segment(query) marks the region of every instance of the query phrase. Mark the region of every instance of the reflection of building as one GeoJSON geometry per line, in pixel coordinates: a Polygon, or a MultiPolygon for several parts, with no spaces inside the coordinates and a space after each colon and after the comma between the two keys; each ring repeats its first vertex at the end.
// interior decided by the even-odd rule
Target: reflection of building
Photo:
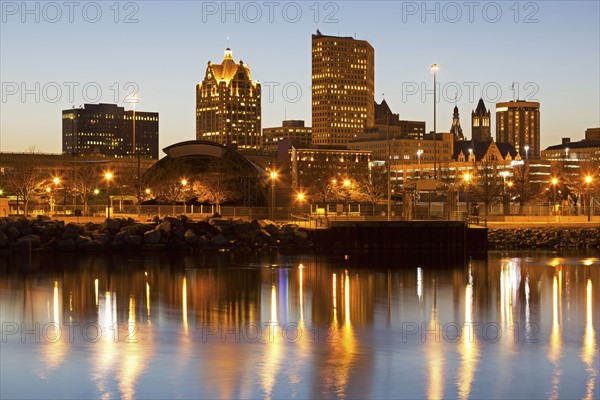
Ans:
{"type": "Polygon", "coordinates": [[[340,145],[356,138],[369,126],[374,125],[374,49],[367,41],[355,39],[351,37],[340,37],[323,35],[318,31],[312,38],[312,109],[313,143],[319,145],[340,145]]]}
{"type": "Polygon", "coordinates": [[[203,81],[196,85],[196,139],[201,140],[209,140],[226,146],[233,145],[241,150],[258,150],[261,145],[261,86],[257,81],[253,81],[249,67],[240,60],[237,64],[233,61],[232,52],[227,47],[222,64],[214,64],[209,61],[203,81]]]}
{"type": "Polygon", "coordinates": [[[486,109],[482,98],[480,98],[476,108],[471,114],[472,134],[472,140],[475,142],[486,142],[492,140],[491,134],[490,111],[486,109]]]}
{"type": "Polygon", "coordinates": [[[135,111],[135,138],[133,123],[134,110],[125,111],[123,107],[112,104],[85,104],[83,108],[75,108],[62,111],[62,154],[76,156],[94,154],[109,157],[129,157],[137,154],[154,159],[158,159],[158,145],[159,123],[158,113],[135,111]],[[135,153],[132,147],[135,139],[135,153]]]}
{"type": "Polygon", "coordinates": [[[503,102],[496,103],[496,141],[511,143],[523,158],[540,156],[540,102],[515,101],[503,102]]]}
{"type": "Polygon", "coordinates": [[[323,178],[327,181],[328,180],[339,178],[345,178],[357,180],[368,176],[371,151],[352,150],[337,148],[293,148],[290,150],[291,156],[292,178],[292,188],[309,187],[314,180],[323,178]]]}
{"type": "Polygon", "coordinates": [[[263,128],[263,150],[270,153],[277,151],[277,145],[280,140],[289,139],[291,146],[302,147],[310,146],[312,139],[312,127],[305,127],[304,121],[300,120],[287,120],[282,122],[282,127],[263,128]]]}

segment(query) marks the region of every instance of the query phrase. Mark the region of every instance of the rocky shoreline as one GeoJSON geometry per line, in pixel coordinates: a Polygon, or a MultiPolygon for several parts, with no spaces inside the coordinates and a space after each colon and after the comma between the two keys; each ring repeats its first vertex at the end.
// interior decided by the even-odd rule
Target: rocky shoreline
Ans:
{"type": "Polygon", "coordinates": [[[576,228],[547,227],[543,228],[495,229],[488,229],[488,249],[600,249],[600,228],[576,228]]]}
{"type": "MultiPolygon", "coordinates": [[[[294,224],[280,224],[267,220],[244,221],[240,219],[225,219],[216,215],[201,221],[193,221],[182,215],[177,217],[155,217],[143,223],[132,219],[112,219],[99,223],[69,223],[40,216],[34,219],[18,218],[0,218],[0,255],[26,251],[37,252],[98,252],[108,250],[124,251],[133,250],[191,250],[216,251],[223,250],[245,252],[269,250],[310,250],[315,248],[311,232],[294,224]]],[[[546,227],[542,228],[500,228],[488,230],[488,249],[600,249],[600,228],[579,228],[546,227]]]]}
{"type": "Polygon", "coordinates": [[[151,221],[141,222],[131,219],[108,219],[101,223],[88,222],[84,224],[68,223],[39,216],[35,219],[21,219],[4,218],[0,219],[0,253],[5,254],[24,251],[41,252],[59,251],[64,252],[96,252],[108,250],[189,250],[193,249],[206,250],[231,250],[246,252],[276,248],[281,250],[308,249],[314,247],[308,230],[299,227],[295,224],[281,225],[268,220],[254,220],[249,222],[238,219],[223,219],[216,215],[203,221],[193,221],[182,215],[177,217],[154,217],[151,221]]]}

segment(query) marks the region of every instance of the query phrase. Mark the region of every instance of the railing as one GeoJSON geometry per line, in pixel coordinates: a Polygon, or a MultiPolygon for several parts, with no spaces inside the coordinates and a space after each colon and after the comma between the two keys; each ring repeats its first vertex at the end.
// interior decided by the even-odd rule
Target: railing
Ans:
{"type": "MultiPolygon", "coordinates": [[[[470,203],[468,211],[465,203],[461,202],[450,210],[446,202],[417,202],[409,208],[399,204],[392,205],[389,219],[386,204],[367,204],[351,203],[305,204],[288,207],[275,207],[273,211],[275,220],[296,220],[317,225],[327,225],[330,221],[391,220],[429,220],[480,221],[503,217],[563,217],[587,216],[589,204],[575,206],[563,204],[539,203],[528,204],[522,207],[513,202],[505,209],[501,203],[492,204],[486,214],[483,203],[470,203]]],[[[215,214],[217,207],[213,205],[192,206],[176,205],[122,205],[114,204],[110,211],[111,216],[139,216],[143,219],[155,216],[176,215],[186,215],[195,219],[215,214]]],[[[82,216],[105,217],[107,213],[106,205],[56,205],[52,208],[47,204],[30,204],[28,209],[31,216],[44,215],[54,217],[69,217],[82,216]]],[[[220,206],[219,215],[228,218],[261,219],[269,219],[270,207],[220,206]]],[[[600,201],[593,199],[590,214],[598,222],[600,214],[600,201]]],[[[11,203],[9,215],[23,214],[23,205],[20,204],[19,213],[11,203]]]]}

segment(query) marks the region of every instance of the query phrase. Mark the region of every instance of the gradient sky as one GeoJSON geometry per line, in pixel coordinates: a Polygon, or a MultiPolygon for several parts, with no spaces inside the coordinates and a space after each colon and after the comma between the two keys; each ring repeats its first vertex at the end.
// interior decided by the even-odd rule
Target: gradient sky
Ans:
{"type": "Polygon", "coordinates": [[[441,84],[437,115],[438,132],[450,129],[456,88],[461,89],[457,101],[465,134],[471,138],[470,113],[481,96],[492,111],[492,131],[495,138],[495,102],[512,100],[511,83],[519,88],[518,97],[541,102],[541,148],[559,143],[562,137],[581,140],[587,127],[600,127],[600,1],[405,2],[385,1],[301,2],[203,2],[199,1],[77,2],[72,6],[57,3],[26,2],[31,13],[26,13],[21,2],[1,1],[0,76],[2,87],[0,118],[0,152],[22,152],[34,145],[37,151],[61,153],[61,110],[92,101],[132,106],[124,101],[131,81],[139,87],[137,110],[160,112],[160,147],[195,138],[195,86],[203,77],[208,60],[220,64],[225,47],[232,47],[234,60],[248,62],[253,78],[263,83],[262,104],[263,128],[279,125],[287,113],[287,118],[311,121],[311,35],[319,28],[323,34],[349,36],[369,41],[375,49],[375,73],[376,101],[381,101],[383,93],[392,110],[403,119],[426,120],[427,130],[433,129],[433,79],[429,66],[433,63],[440,65],[437,81],[441,84]]]}

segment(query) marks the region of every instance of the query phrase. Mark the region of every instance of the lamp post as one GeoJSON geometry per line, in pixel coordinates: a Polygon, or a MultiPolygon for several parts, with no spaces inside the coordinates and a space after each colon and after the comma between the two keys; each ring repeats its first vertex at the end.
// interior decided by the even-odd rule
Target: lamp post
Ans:
{"type": "Polygon", "coordinates": [[[506,178],[509,174],[509,172],[505,170],[501,172],[501,176],[503,177],[503,189],[502,194],[503,210],[503,214],[506,215],[507,203],[510,203],[506,200],[508,200],[506,190],[506,178]]]}
{"type": "Polygon", "coordinates": [[[591,220],[591,214],[592,202],[590,190],[590,185],[592,181],[592,177],[588,175],[588,176],[585,177],[586,189],[588,196],[589,200],[588,211],[588,222],[592,221],[591,220]]]}
{"type": "Polygon", "coordinates": [[[348,190],[350,187],[351,183],[349,179],[345,179],[343,182],[343,186],[346,188],[346,192],[344,197],[345,199],[346,207],[347,221],[349,218],[349,195],[348,190]]]}
{"type": "Polygon", "coordinates": [[[110,219],[110,211],[111,207],[110,200],[110,182],[113,177],[113,174],[110,172],[106,172],[104,176],[106,180],[107,184],[107,219],[110,219]]]}
{"type": "Polygon", "coordinates": [[[421,155],[423,154],[423,150],[422,149],[418,149],[416,155],[417,153],[418,161],[418,165],[419,177],[419,181],[421,178],[421,159],[421,155]]]}
{"type": "Polygon", "coordinates": [[[528,153],[529,147],[527,144],[525,147],[524,145],[524,149],[526,154],[526,162],[528,159],[528,153]]]}
{"type": "Polygon", "coordinates": [[[275,201],[275,183],[277,176],[277,172],[273,170],[270,174],[271,182],[271,200],[270,219],[274,221],[275,201]]]}
{"type": "Polygon", "coordinates": [[[567,147],[565,148],[566,160],[568,160],[568,159],[569,155],[568,157],[569,148],[567,147]]]}
{"type": "MultiPolygon", "coordinates": [[[[182,191],[184,195],[185,196],[185,192],[188,182],[185,178],[181,180],[182,190],[182,191]]],[[[184,213],[182,214],[186,215],[186,207],[187,209],[186,202],[185,197],[184,197],[183,205],[184,207],[184,213]]]]}
{"type": "Polygon", "coordinates": [[[434,79],[434,126],[433,133],[434,155],[434,180],[437,179],[437,159],[436,136],[436,113],[437,91],[437,72],[440,67],[436,64],[431,65],[431,69],[433,73],[434,79]]]}
{"type": "Polygon", "coordinates": [[[555,177],[551,179],[551,181],[553,188],[553,214],[556,214],[556,186],[558,182],[558,179],[555,177]]]}
{"type": "Polygon", "coordinates": [[[469,186],[471,178],[471,176],[469,173],[465,173],[465,174],[463,177],[466,184],[466,203],[467,221],[467,225],[469,222],[469,213],[470,215],[469,206],[469,186]]]}

